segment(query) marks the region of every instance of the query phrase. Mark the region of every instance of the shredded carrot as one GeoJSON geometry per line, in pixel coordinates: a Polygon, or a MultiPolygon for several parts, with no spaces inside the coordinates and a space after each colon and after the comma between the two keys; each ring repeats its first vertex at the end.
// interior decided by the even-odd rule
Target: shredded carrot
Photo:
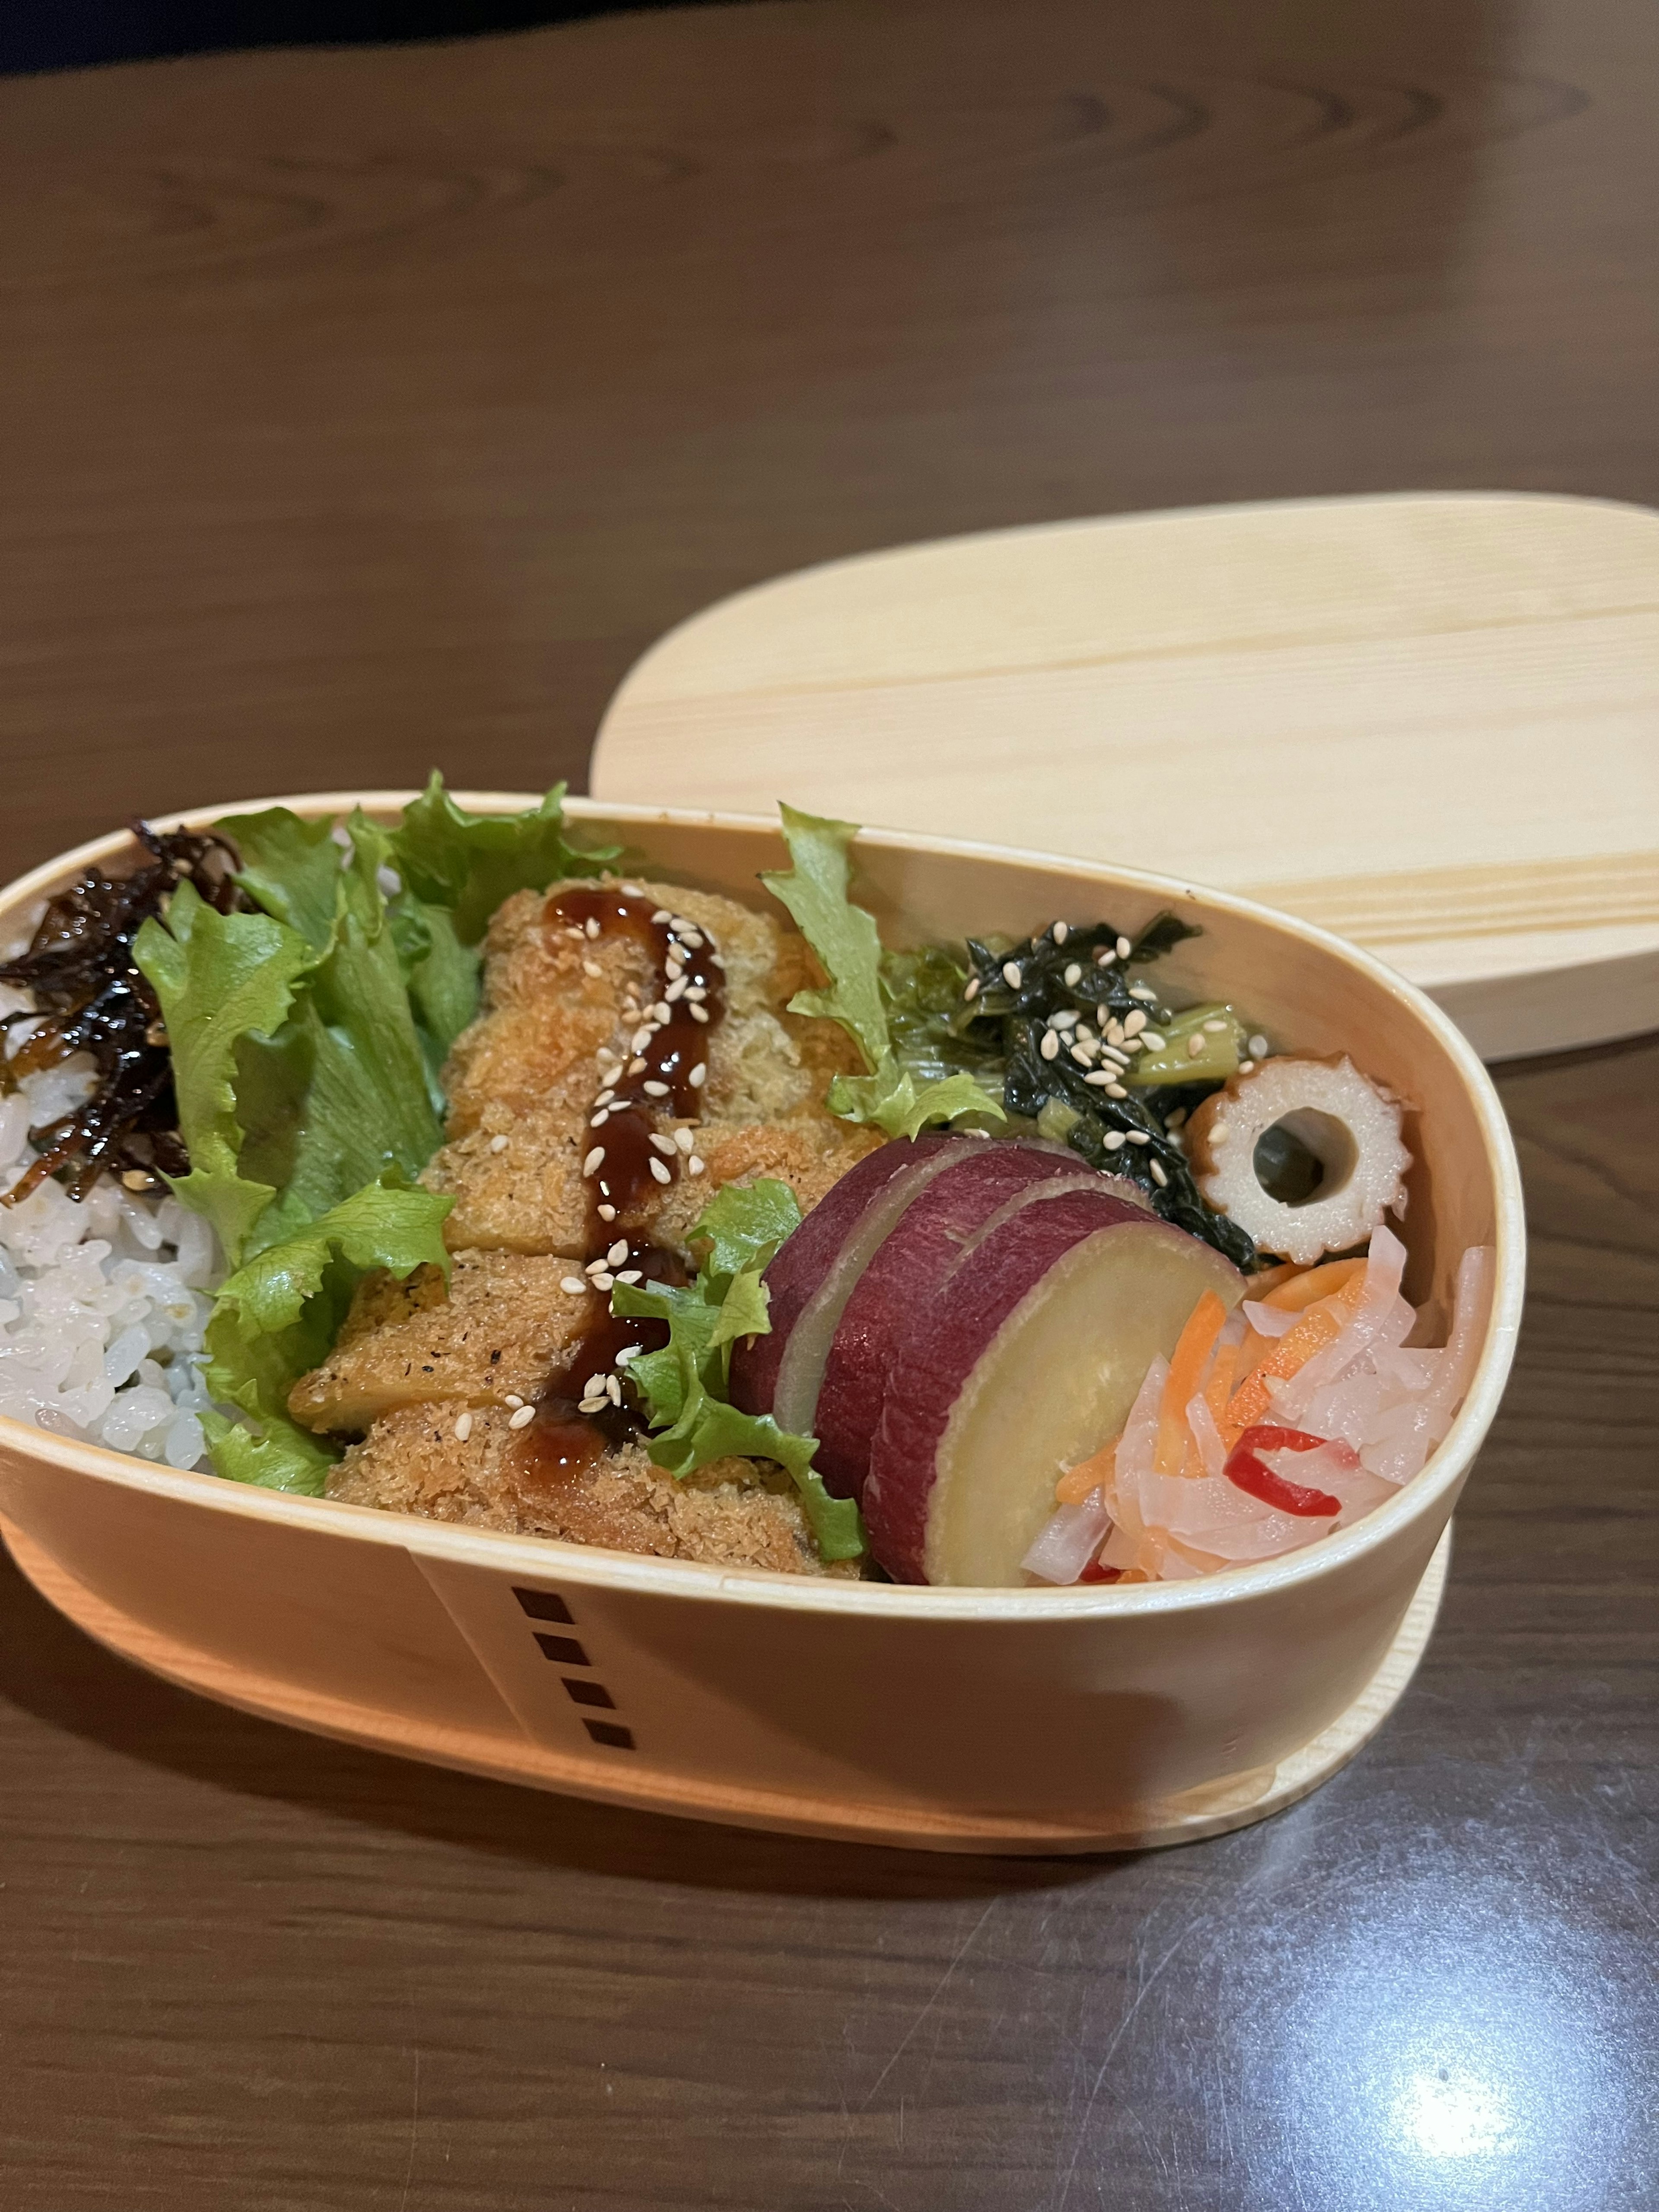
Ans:
{"type": "Polygon", "coordinates": [[[1225,1407],[1233,1387],[1242,1348],[1241,1344],[1222,1344],[1218,1346],[1214,1364],[1204,1390],[1204,1395],[1218,1425],[1224,1417],[1225,1407]]]}
{"type": "Polygon", "coordinates": [[[1222,1425],[1223,1436],[1230,1449],[1244,1429],[1261,1421],[1271,1407],[1268,1379],[1287,1379],[1337,1336],[1359,1304],[1365,1281],[1363,1271],[1351,1276],[1334,1295],[1311,1306],[1285,1334],[1276,1340],[1232,1395],[1222,1425]]]}
{"type": "Polygon", "coordinates": [[[1056,1486],[1055,1497],[1060,1504],[1083,1504],[1095,1490],[1109,1486],[1115,1476],[1117,1442],[1116,1438],[1063,1474],[1056,1486]]]}
{"type": "Polygon", "coordinates": [[[1264,1302],[1273,1292],[1310,1271],[1299,1263],[1286,1261],[1248,1277],[1249,1296],[1256,1302],[1264,1302]]]}
{"type": "Polygon", "coordinates": [[[1217,1293],[1207,1289],[1189,1316],[1172,1354],[1161,1403],[1158,1434],[1153,1463],[1156,1472],[1170,1475],[1181,1471],[1189,1439],[1186,1421],[1186,1407],[1200,1388],[1204,1369],[1228,1316],[1217,1293]]]}
{"type": "Polygon", "coordinates": [[[1327,1262],[1300,1273],[1292,1279],[1278,1285],[1259,1301],[1280,1310],[1303,1311],[1322,1297],[1333,1295],[1367,1266],[1365,1258],[1361,1256],[1327,1262]]]}

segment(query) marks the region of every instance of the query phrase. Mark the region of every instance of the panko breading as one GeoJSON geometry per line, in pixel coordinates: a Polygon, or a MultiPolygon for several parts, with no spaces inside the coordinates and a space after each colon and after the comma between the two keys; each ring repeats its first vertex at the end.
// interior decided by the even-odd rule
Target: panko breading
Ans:
{"type": "MultiPolygon", "coordinates": [[[[792,1572],[825,1572],[792,1485],[780,1471],[735,1458],[677,1482],[634,1440],[550,1475],[538,1458],[530,1415],[507,1398],[534,1403],[607,1309],[599,1293],[567,1290],[594,1247],[594,1189],[583,1168],[604,1149],[593,1122],[606,1068],[640,1067],[638,1027],[665,985],[647,943],[625,928],[590,936],[540,895],[522,891],[502,903],[486,935],[483,1012],[456,1043],[446,1074],[449,1136],[422,1179],[456,1200],[444,1231],[454,1262],[448,1297],[434,1268],[399,1286],[378,1278],[362,1286],[331,1357],[291,1392],[293,1418],[319,1432],[362,1437],[330,1478],[330,1495],[350,1502],[631,1551],[792,1572]]],[[[769,1176],[790,1184],[805,1212],[882,1137],[831,1116],[823,1102],[833,1074],[860,1066],[856,1048],[836,1024],[789,1013],[788,1000],[816,980],[805,941],[768,916],[716,896],[655,884],[626,884],[629,897],[684,918],[713,947],[725,1006],[711,1023],[696,1121],[654,1115],[657,1168],[606,1224],[609,1232],[679,1255],[709,1197],[724,1185],[769,1176]]]]}
{"type": "Polygon", "coordinates": [[[407,1406],[378,1420],[367,1440],[349,1451],[330,1474],[330,1498],[518,1534],[538,1535],[663,1558],[692,1559],[720,1566],[813,1575],[847,1573],[822,1561],[788,1478],[743,1459],[721,1460],[678,1480],[651,1462],[641,1445],[634,1443],[580,1470],[550,1480],[539,1474],[521,1433],[510,1431],[507,1412],[493,1408],[471,1414],[467,1437],[457,1438],[453,1404],[407,1406]]]}
{"type": "Polygon", "coordinates": [[[439,1269],[423,1267],[403,1284],[377,1274],[361,1284],[330,1359],[296,1384],[288,1401],[293,1419],[319,1432],[357,1433],[394,1408],[437,1400],[477,1408],[503,1404],[509,1394],[532,1399],[543,1388],[556,1360],[575,1344],[599,1307],[599,1293],[561,1287],[573,1275],[568,1261],[488,1250],[456,1255],[447,1294],[439,1269]]]}

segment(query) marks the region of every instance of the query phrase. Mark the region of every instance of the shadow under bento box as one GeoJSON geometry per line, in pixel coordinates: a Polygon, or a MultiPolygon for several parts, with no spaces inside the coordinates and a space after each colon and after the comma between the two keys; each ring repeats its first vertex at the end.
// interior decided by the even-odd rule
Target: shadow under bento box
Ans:
{"type": "MultiPolygon", "coordinates": [[[[1242,1825],[1300,1796],[1353,1753],[1397,1699],[1429,1635],[1445,1570],[1450,1514],[1501,1396],[1520,1317],[1525,1254],[1518,1169],[1496,1093],[1470,1047],[1426,999],[1369,956],[1299,921],[1165,878],[907,835],[865,832],[855,845],[861,892],[890,945],[1105,918],[1132,932],[1167,905],[1201,927],[1159,970],[1173,997],[1233,1000],[1284,1043],[1316,1054],[1343,1052],[1410,1103],[1407,1294],[1444,1328],[1458,1257],[1472,1243],[1496,1247],[1495,1291],[1474,1382],[1453,1428],[1420,1475],[1366,1520],[1287,1557],[1178,1584],[1060,1589],[937,1589],[722,1571],[272,1494],[0,1420],[0,1516],[20,1567],[58,1607],[116,1651],[208,1695],[310,1729],[459,1768],[642,1808],[782,1830],[935,1849],[988,1851],[1093,1850],[1179,1841],[1242,1825]]],[[[763,903],[757,872],[787,864],[776,829],[757,820],[571,801],[578,831],[627,847],[630,868],[763,903]]],[[[40,902],[88,865],[118,866],[131,842],[114,835],[52,862],[0,893],[0,939],[20,935],[40,902]]],[[[394,812],[412,794],[360,793],[287,800],[300,812],[394,812]]],[[[460,794],[477,811],[518,808],[518,796],[460,794]]],[[[202,826],[227,809],[196,810],[165,826],[202,826]]]]}

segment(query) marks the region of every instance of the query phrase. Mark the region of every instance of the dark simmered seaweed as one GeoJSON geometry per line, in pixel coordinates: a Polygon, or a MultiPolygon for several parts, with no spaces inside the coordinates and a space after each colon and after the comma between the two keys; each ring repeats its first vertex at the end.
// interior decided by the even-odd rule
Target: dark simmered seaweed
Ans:
{"type": "Polygon", "coordinates": [[[17,1050],[0,1056],[0,1088],[15,1091],[18,1079],[86,1052],[96,1064],[96,1085],[85,1102],[28,1135],[40,1155],[0,1202],[15,1205],[52,1175],[61,1175],[72,1198],[84,1199],[101,1171],[118,1172],[130,1188],[152,1188],[161,1176],[186,1173],[188,1155],[179,1129],[170,1054],[155,993],[133,962],[133,942],[139,930],[184,879],[221,913],[247,909],[249,902],[233,881],[239,857],[228,840],[210,835],[157,832],[138,821],[131,829],[149,859],[130,875],[114,878],[92,868],[49,902],[27,950],[0,965],[0,981],[28,990],[33,1010],[0,1017],[0,1030],[44,1016],[17,1050]]]}

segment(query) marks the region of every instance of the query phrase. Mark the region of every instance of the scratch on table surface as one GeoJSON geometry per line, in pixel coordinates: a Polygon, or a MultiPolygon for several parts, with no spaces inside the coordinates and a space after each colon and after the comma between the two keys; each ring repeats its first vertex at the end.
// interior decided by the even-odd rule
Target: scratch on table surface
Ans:
{"type": "Polygon", "coordinates": [[[398,2212],[406,2212],[411,2186],[417,2143],[420,2095],[420,2049],[418,2044],[413,2049],[414,2073],[407,2162],[398,2212]]]}
{"type": "Polygon", "coordinates": [[[934,2008],[962,1961],[974,1944],[1000,1899],[994,1895],[956,1952],[927,2001],[915,2018],[861,2102],[860,2110],[867,2110],[880,2087],[934,2008]]]}
{"type": "Polygon", "coordinates": [[[1143,1978],[1109,2042],[1094,2078],[1077,2131],[1072,2155],[1054,2212],[1064,2212],[1086,2137],[1089,2124],[1110,2063],[1146,1999],[1162,1976],[1175,1954],[1196,1930],[1208,1924],[1209,1915],[1199,1915],[1188,1923],[1168,1946],[1150,1974],[1143,1978]]]}

